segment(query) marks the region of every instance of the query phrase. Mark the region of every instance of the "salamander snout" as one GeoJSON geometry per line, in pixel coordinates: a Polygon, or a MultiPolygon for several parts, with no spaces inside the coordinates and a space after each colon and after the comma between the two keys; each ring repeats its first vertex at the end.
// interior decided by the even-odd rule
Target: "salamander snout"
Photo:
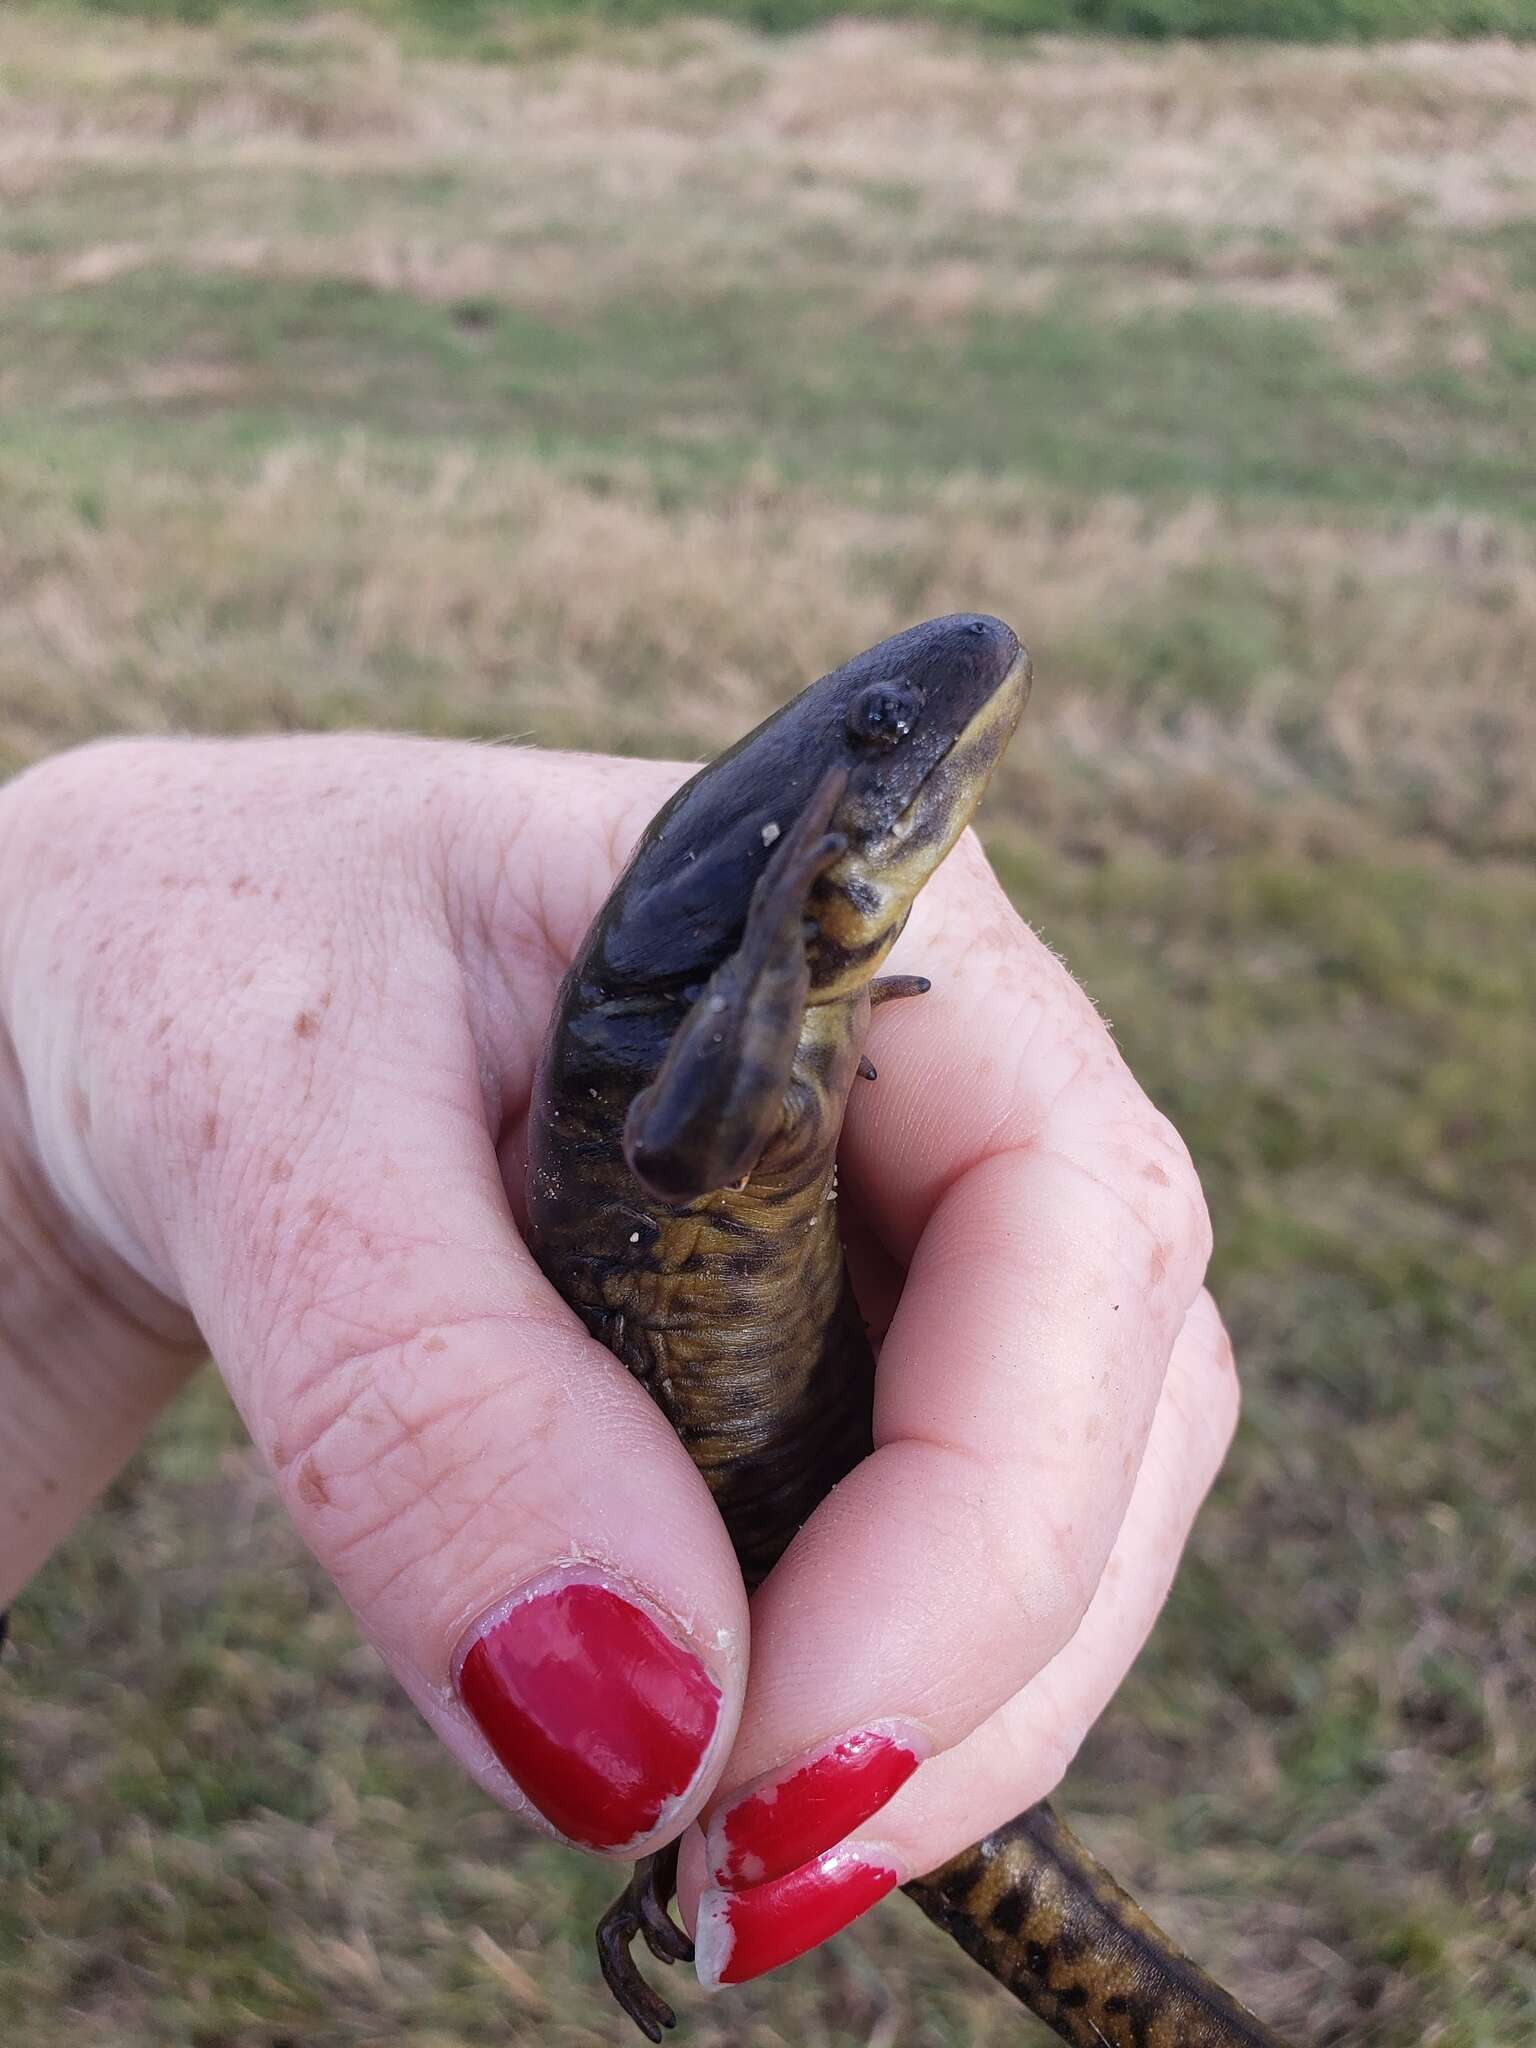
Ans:
{"type": "Polygon", "coordinates": [[[919,680],[931,690],[936,686],[950,701],[962,720],[990,694],[1012,678],[1022,654],[1019,638],[1006,622],[992,615],[964,613],[933,621],[926,631],[927,643],[914,666],[919,680]]]}
{"type": "Polygon", "coordinates": [[[958,614],[934,622],[929,630],[933,633],[932,651],[940,659],[958,659],[967,666],[1000,679],[1010,668],[1019,651],[1019,641],[1012,628],[999,618],[984,614],[958,614]]]}
{"type": "Polygon", "coordinates": [[[1010,668],[1020,652],[1020,641],[1014,630],[1004,620],[988,615],[976,615],[966,621],[966,636],[979,648],[985,650],[1003,672],[1010,668]]]}

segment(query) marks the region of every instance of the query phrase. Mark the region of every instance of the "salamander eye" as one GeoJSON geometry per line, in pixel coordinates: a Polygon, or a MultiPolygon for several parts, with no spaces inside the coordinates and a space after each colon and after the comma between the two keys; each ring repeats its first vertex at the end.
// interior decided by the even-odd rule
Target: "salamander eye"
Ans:
{"type": "Polygon", "coordinates": [[[895,746],[912,731],[921,709],[922,699],[919,692],[904,682],[875,683],[862,691],[849,708],[846,721],[849,733],[858,743],[895,746]]]}

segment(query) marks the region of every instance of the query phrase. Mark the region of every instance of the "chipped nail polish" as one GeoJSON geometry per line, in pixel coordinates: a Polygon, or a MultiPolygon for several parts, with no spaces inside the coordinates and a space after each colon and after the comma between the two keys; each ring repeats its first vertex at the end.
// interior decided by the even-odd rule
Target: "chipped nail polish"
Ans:
{"type": "Polygon", "coordinates": [[[700,1982],[707,1986],[743,1983],[796,1958],[842,1929],[894,1889],[901,1879],[892,1857],[871,1844],[845,1844],[775,1879],[745,1890],[725,1891],[712,1886],[701,1895],[696,1936],[696,1962],[700,1982]]]}
{"type": "Polygon", "coordinates": [[[710,1883],[727,1890],[756,1886],[792,1870],[833,1847],[883,1807],[931,1751],[926,1735],[906,1724],[887,1722],[850,1733],[805,1754],[742,1790],[710,1820],[707,1832],[710,1883]]]}

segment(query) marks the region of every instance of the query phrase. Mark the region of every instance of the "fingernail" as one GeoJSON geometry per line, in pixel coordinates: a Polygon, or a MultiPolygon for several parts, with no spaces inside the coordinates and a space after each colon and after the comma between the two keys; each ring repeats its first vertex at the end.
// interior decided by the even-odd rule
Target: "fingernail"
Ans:
{"type": "Polygon", "coordinates": [[[474,1638],[457,1667],[458,1693],[502,1764],[542,1815],[572,1842],[603,1851],[622,1851],[654,1833],[668,1810],[690,1790],[710,1748],[720,1716],[722,1693],[697,1656],[651,1613],[609,1586],[589,1579],[539,1584],[503,1609],[474,1638]]]}
{"type": "Polygon", "coordinates": [[[709,1887],[700,1898],[696,1936],[696,1962],[699,1982],[707,1987],[743,1983],[796,1958],[848,1925],[893,1889],[901,1879],[893,1861],[871,1844],[838,1846],[813,1861],[761,1885],[738,1892],[709,1887]]]}
{"type": "Polygon", "coordinates": [[[710,1822],[707,1836],[710,1882],[726,1890],[754,1886],[792,1871],[841,1841],[883,1807],[932,1750],[926,1735],[906,1724],[888,1722],[850,1733],[779,1768],[737,1794],[710,1822]]]}

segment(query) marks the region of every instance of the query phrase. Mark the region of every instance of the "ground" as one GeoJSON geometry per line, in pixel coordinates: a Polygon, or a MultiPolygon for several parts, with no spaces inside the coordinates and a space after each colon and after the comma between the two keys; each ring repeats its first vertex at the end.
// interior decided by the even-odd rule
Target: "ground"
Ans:
{"type": "MultiPolygon", "coordinates": [[[[1536,1377],[1529,1337],[1536,1292],[1536,959],[1536,51],[1490,44],[1330,50],[982,42],[869,22],[768,41],[716,22],[632,29],[529,16],[472,57],[428,52],[347,16],[177,29],[19,9],[0,23],[0,765],[105,731],[378,725],[702,757],[815,673],[903,622],[958,606],[1003,612],[1035,649],[1037,693],[983,828],[1018,905],[1086,983],[1202,1167],[1217,1223],[1215,1278],[1246,1374],[1246,1419],[1161,1629],[1063,1790],[1062,1804],[1182,1939],[1304,2044],[1513,2048],[1536,2031],[1536,1377]]],[[[203,1381],[22,1604],[0,1694],[0,2031],[32,2048],[421,2048],[614,2043],[588,1935],[612,1874],[523,1837],[439,1753],[287,1531],[223,1396],[203,1381]]],[[[680,1996],[693,2048],[998,2048],[1033,2028],[898,1900],[815,1958],[726,2001],[680,1996]]]]}

